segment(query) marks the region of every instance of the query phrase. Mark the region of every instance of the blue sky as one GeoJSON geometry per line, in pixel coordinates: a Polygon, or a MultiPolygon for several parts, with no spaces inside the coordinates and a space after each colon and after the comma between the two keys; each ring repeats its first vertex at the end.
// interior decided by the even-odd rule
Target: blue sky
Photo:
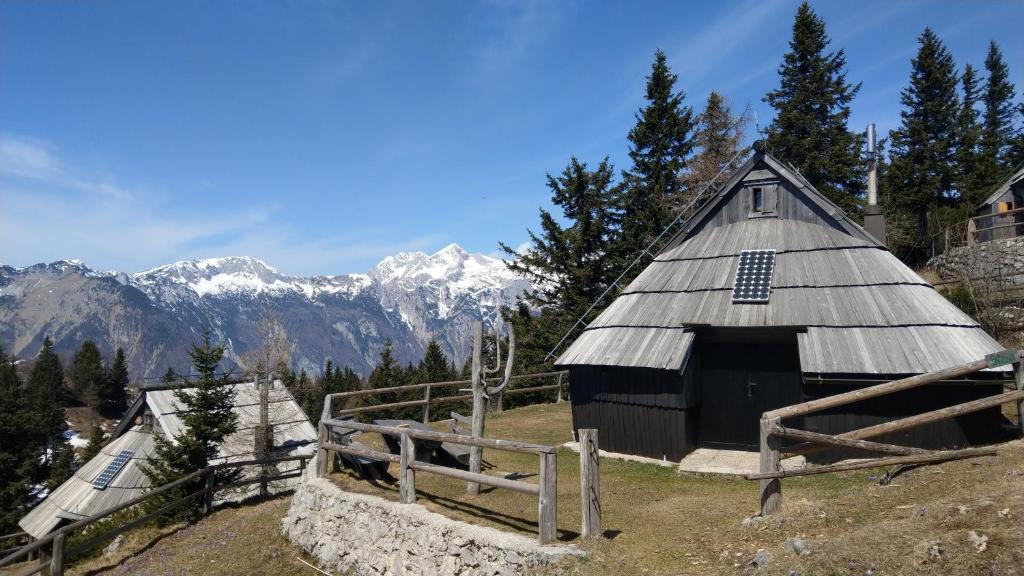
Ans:
{"type": "MultiPolygon", "coordinates": [[[[548,200],[544,173],[561,171],[572,154],[593,164],[608,154],[618,169],[627,168],[626,141],[655,49],[664,49],[690,104],[699,109],[711,88],[724,92],[738,110],[749,104],[763,127],[772,115],[760,98],[776,84],[776,69],[786,48],[797,2],[769,0],[705,3],[657,2],[207,2],[3,0],[0,4],[0,262],[18,266],[64,258],[79,258],[96,268],[136,271],[178,259],[231,255],[254,255],[292,274],[363,272],[383,256],[405,250],[434,251],[454,241],[472,251],[495,253],[498,240],[518,246],[548,200]]],[[[930,25],[946,42],[959,64],[982,65],[989,38],[1001,44],[1017,88],[1024,89],[1024,2],[1016,2],[887,1],[814,3],[836,46],[847,50],[850,79],[864,84],[853,106],[853,128],[874,120],[883,134],[898,123],[899,99],[921,29],[930,25]]]]}

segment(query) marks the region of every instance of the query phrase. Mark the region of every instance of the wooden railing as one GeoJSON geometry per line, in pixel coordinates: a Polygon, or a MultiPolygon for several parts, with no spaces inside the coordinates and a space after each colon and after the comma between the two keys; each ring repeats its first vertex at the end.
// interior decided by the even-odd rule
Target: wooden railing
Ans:
{"type": "Polygon", "coordinates": [[[979,215],[957,222],[946,227],[931,236],[931,243],[932,257],[943,253],[950,248],[974,244],[980,241],[983,233],[1010,228],[1017,228],[1007,237],[1012,238],[1024,234],[1024,221],[1017,221],[1018,215],[1024,214],[1024,206],[1001,212],[979,215]],[[986,220],[990,220],[988,226],[981,226],[986,220]]]}
{"type": "Polygon", "coordinates": [[[536,496],[538,500],[538,513],[539,543],[547,544],[555,540],[556,534],[557,449],[554,447],[500,439],[482,438],[456,434],[399,427],[360,423],[353,420],[325,419],[320,422],[317,475],[322,477],[329,473],[334,459],[332,452],[390,462],[399,464],[399,490],[401,503],[415,503],[415,475],[417,471],[465,481],[471,484],[482,484],[536,496]],[[539,483],[536,484],[417,461],[414,439],[536,455],[539,461],[539,483]],[[334,429],[343,430],[376,433],[399,438],[400,455],[331,441],[334,429]]]}
{"type": "Polygon", "coordinates": [[[774,514],[781,506],[781,478],[876,467],[931,463],[994,454],[994,448],[978,448],[938,451],[874,442],[866,439],[932,422],[939,421],[1013,402],[1017,404],[1019,426],[1024,433],[1024,371],[1021,366],[1021,353],[1016,350],[1004,350],[981,359],[949,368],[810,401],[766,412],[762,416],[760,423],[760,473],[747,475],[747,479],[760,481],[761,515],[774,514]],[[954,379],[986,369],[1013,364],[1016,390],[835,435],[829,435],[789,428],[782,425],[782,420],[796,417],[942,381],[954,379]],[[807,454],[832,447],[855,448],[898,456],[790,470],[782,470],[780,440],[785,439],[804,441],[802,445],[786,450],[791,454],[807,454]]]}
{"type": "MultiPolygon", "coordinates": [[[[348,416],[363,413],[408,407],[423,406],[422,422],[427,424],[430,420],[430,408],[431,404],[472,400],[472,393],[435,397],[431,397],[431,389],[438,388],[472,385],[472,380],[453,380],[449,381],[405,385],[361,390],[331,394],[326,397],[324,414],[329,418],[335,416],[348,416]],[[414,400],[345,408],[335,412],[334,407],[339,405],[344,400],[372,395],[415,391],[423,389],[423,398],[414,400]]],[[[557,383],[519,388],[509,388],[503,391],[504,396],[551,391],[559,391],[555,402],[561,402],[564,385],[568,371],[557,371],[511,376],[511,382],[520,382],[548,378],[557,378],[557,383]]]]}
{"type": "Polygon", "coordinates": [[[0,567],[7,566],[21,559],[29,559],[33,553],[39,552],[40,564],[36,569],[19,576],[31,576],[49,568],[49,576],[63,576],[66,559],[75,554],[92,549],[99,544],[131,529],[155,520],[203,497],[203,514],[209,514],[213,509],[214,492],[240,486],[299,477],[312,455],[300,455],[218,464],[193,472],[179,479],[148,491],[117,506],[56,529],[44,537],[19,548],[0,560],[0,567]],[[201,478],[205,480],[205,487],[140,517],[132,519],[118,527],[104,532],[70,547],[66,546],[67,539],[72,534],[122,511],[133,507],[201,478]],[[227,469],[235,469],[250,466],[260,466],[291,461],[300,461],[300,467],[295,471],[263,478],[259,477],[216,485],[216,471],[227,469]]]}

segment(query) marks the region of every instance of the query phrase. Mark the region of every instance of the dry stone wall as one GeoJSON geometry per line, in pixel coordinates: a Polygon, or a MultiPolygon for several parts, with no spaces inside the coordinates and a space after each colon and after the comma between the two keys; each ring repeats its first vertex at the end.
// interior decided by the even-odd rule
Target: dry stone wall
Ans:
{"type": "Polygon", "coordinates": [[[415,504],[401,504],[370,495],[345,492],[325,479],[307,478],[294,494],[290,510],[282,522],[283,531],[290,540],[317,558],[325,569],[344,574],[369,575],[507,575],[528,573],[533,568],[554,562],[565,556],[583,554],[575,545],[540,546],[535,539],[453,520],[415,504]]]}
{"type": "Polygon", "coordinates": [[[942,254],[931,259],[928,264],[943,280],[952,281],[966,279],[986,279],[995,276],[1008,284],[1016,286],[1024,285],[1024,236],[1010,239],[981,242],[968,246],[952,248],[942,254]]]}

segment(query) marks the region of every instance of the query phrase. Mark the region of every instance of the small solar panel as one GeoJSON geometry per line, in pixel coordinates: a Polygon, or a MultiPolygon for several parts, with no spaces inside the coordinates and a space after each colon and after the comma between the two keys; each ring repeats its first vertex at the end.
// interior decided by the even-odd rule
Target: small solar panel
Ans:
{"type": "Polygon", "coordinates": [[[760,303],[767,302],[769,298],[776,253],[775,249],[766,249],[762,250],[741,250],[732,297],[732,303],[760,303]]]}
{"type": "Polygon", "coordinates": [[[106,488],[114,477],[116,476],[134,454],[133,450],[122,450],[91,483],[93,487],[101,490],[106,488]]]}

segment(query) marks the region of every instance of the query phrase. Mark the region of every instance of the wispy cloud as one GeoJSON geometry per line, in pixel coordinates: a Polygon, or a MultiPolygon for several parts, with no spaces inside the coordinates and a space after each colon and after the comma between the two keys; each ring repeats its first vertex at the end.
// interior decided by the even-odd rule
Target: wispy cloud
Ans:
{"type": "Polygon", "coordinates": [[[52,143],[40,139],[13,134],[0,134],[0,175],[12,176],[42,182],[49,186],[69,190],[103,195],[122,200],[130,198],[132,194],[123,187],[108,179],[84,176],[68,165],[59,158],[52,143]]]}
{"type": "Polygon", "coordinates": [[[280,206],[266,205],[212,211],[206,206],[189,206],[139,191],[119,189],[117,194],[109,193],[103,180],[95,178],[64,158],[52,143],[35,138],[3,136],[0,153],[0,263],[22,265],[65,258],[77,258],[96,268],[135,272],[175,260],[226,255],[249,255],[259,257],[285,272],[295,274],[333,274],[362,271],[367,260],[376,260],[399,251],[432,249],[447,240],[440,234],[424,234],[410,239],[394,240],[402,237],[402,230],[376,229],[351,230],[341,236],[317,237],[279,222],[280,206]]]}
{"type": "Polygon", "coordinates": [[[529,51],[539,46],[560,22],[563,15],[573,6],[566,2],[552,2],[545,0],[527,0],[520,2],[497,0],[487,4],[497,16],[492,31],[479,50],[477,61],[478,72],[482,85],[488,85],[509,72],[510,68],[519,64],[529,51]]]}

